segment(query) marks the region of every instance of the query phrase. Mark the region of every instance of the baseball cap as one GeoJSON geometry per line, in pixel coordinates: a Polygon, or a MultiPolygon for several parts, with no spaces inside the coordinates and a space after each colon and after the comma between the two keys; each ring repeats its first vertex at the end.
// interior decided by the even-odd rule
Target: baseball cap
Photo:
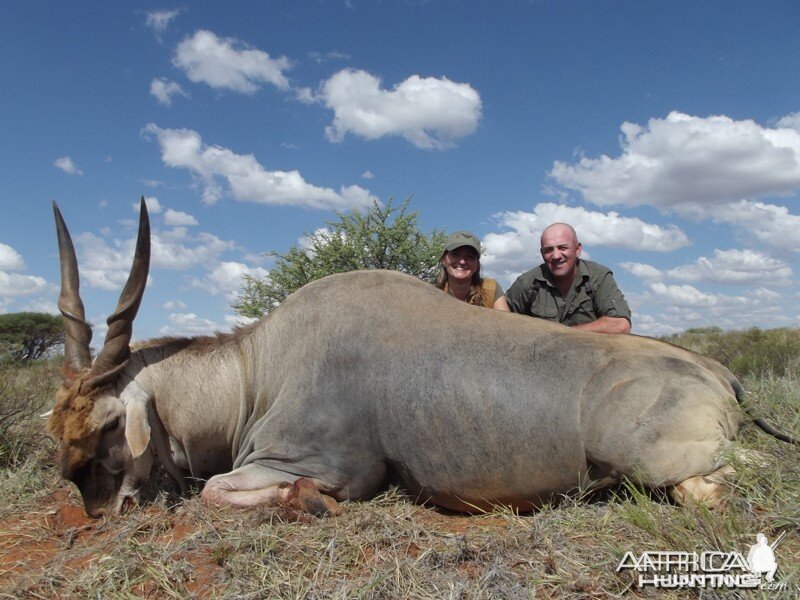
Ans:
{"type": "Polygon", "coordinates": [[[457,232],[450,234],[445,241],[444,251],[448,252],[462,246],[467,246],[473,248],[480,255],[482,251],[481,248],[480,239],[472,233],[465,231],[457,231],[457,232]]]}

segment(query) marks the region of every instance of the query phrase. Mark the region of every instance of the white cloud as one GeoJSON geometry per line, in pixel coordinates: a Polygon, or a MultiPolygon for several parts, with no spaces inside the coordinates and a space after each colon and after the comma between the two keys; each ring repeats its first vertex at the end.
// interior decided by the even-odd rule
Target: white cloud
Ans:
{"type": "MultiPolygon", "coordinates": [[[[90,347],[94,350],[95,354],[102,348],[106,336],[108,332],[107,315],[99,314],[88,320],[91,326],[93,335],[90,347]]],[[[136,326],[134,329],[132,340],[136,341],[137,337],[136,330],[136,326]]]]}
{"type": "Polygon", "coordinates": [[[750,120],[737,121],[725,116],[696,117],[673,111],[664,119],[650,119],[646,127],[627,122],[622,125],[622,155],[616,159],[604,155],[597,158],[583,158],[575,164],[555,163],[549,175],[563,187],[580,192],[586,200],[598,205],[652,205],[657,207],[696,210],[709,205],[751,197],[788,194],[800,189],[800,130],[787,126],[797,120],[792,116],[775,128],[765,128],[750,120]]]}
{"type": "Polygon", "coordinates": [[[687,236],[676,226],[664,227],[645,222],[637,218],[623,217],[615,212],[604,213],[590,211],[580,207],[573,207],[550,203],[540,203],[534,208],[534,212],[507,212],[496,214],[495,218],[500,226],[513,230],[497,233],[488,233],[483,239],[485,254],[481,261],[488,271],[506,279],[503,275],[518,274],[540,262],[539,247],[539,238],[543,229],[554,222],[568,222],[575,228],[580,241],[587,246],[608,246],[633,249],[666,252],[690,245],[687,236]]]}
{"type": "Polygon", "coordinates": [[[312,104],[319,100],[315,95],[312,89],[307,87],[300,87],[295,89],[295,96],[297,100],[304,104],[312,104]]]}
{"type": "MultiPolygon", "coordinates": [[[[135,235],[124,240],[115,240],[107,241],[91,233],[81,233],[74,238],[79,258],[81,277],[89,286],[111,291],[121,290],[129,274],[135,247],[135,235]]],[[[216,263],[223,252],[234,248],[234,243],[222,240],[212,234],[203,232],[190,237],[184,229],[179,228],[168,231],[152,230],[151,235],[151,274],[153,269],[186,270],[199,266],[204,267],[216,263]]]]}
{"type": "Polygon", "coordinates": [[[21,271],[25,269],[25,264],[23,258],[15,249],[8,245],[0,242],[0,271],[21,271]]]}
{"type": "Polygon", "coordinates": [[[181,13],[180,9],[176,9],[172,10],[161,10],[151,11],[146,14],[146,25],[151,28],[159,39],[161,35],[163,35],[171,22],[181,13]]]}
{"type": "Polygon", "coordinates": [[[350,60],[351,56],[343,52],[335,51],[331,51],[326,53],[322,53],[315,51],[307,52],[307,56],[316,62],[320,64],[331,60],[350,60]]]}
{"type": "Polygon", "coordinates": [[[251,264],[263,264],[267,259],[267,255],[262,253],[263,254],[253,253],[247,253],[242,256],[242,258],[251,264]]]}
{"type": "Polygon", "coordinates": [[[757,324],[761,327],[784,327],[793,325],[792,318],[785,316],[786,296],[764,288],[749,288],[746,295],[709,294],[689,285],[669,285],[659,282],[649,285],[643,294],[626,294],[633,312],[633,328],[636,333],[651,335],[660,335],[682,331],[688,328],[716,325],[726,329],[740,329],[743,323],[757,324]],[[657,316],[647,313],[655,307],[657,311],[657,316]]]}
{"type": "Polygon", "coordinates": [[[660,270],[653,266],[648,264],[635,262],[622,262],[620,266],[631,273],[635,276],[643,280],[651,282],[659,281],[663,278],[663,274],[660,270]]]}
{"type": "Polygon", "coordinates": [[[685,327],[677,326],[667,323],[661,317],[657,318],[651,315],[638,313],[633,310],[632,321],[632,331],[637,334],[642,335],[646,335],[654,337],[679,333],[685,330],[685,327]]]}
{"type": "Polygon", "coordinates": [[[772,303],[777,303],[782,301],[783,295],[773,290],[763,288],[759,288],[753,291],[754,297],[760,301],[772,303]]]}
{"type": "Polygon", "coordinates": [[[9,311],[12,305],[14,310],[34,310],[42,312],[51,312],[52,301],[46,303],[43,298],[56,294],[56,287],[50,284],[43,277],[21,273],[26,267],[23,257],[10,245],[0,243],[0,314],[9,311]],[[28,300],[26,305],[20,307],[17,303],[20,299],[31,296],[40,296],[28,300]],[[30,308],[36,306],[41,307],[47,305],[48,311],[41,311],[37,308],[30,308]]]}
{"type": "Polygon", "coordinates": [[[702,214],[715,222],[731,225],[744,232],[759,243],[773,248],[779,251],[800,252],[800,216],[791,214],[785,206],[772,205],[756,201],[741,200],[723,204],[714,210],[702,214]]]}
{"type": "Polygon", "coordinates": [[[179,300],[171,300],[166,302],[161,306],[166,310],[185,309],[187,306],[183,301],[179,300]]]}
{"type": "Polygon", "coordinates": [[[318,98],[335,113],[332,125],[325,129],[329,140],[340,143],[348,132],[371,141],[389,135],[400,135],[419,148],[445,149],[453,146],[455,141],[475,132],[481,116],[482,106],[480,95],[468,84],[453,82],[445,78],[425,78],[413,75],[390,90],[381,89],[381,83],[378,78],[362,70],[342,70],[323,83],[318,98]]]}
{"type": "Polygon", "coordinates": [[[226,329],[225,327],[221,327],[209,319],[202,318],[193,313],[172,313],[167,316],[171,324],[163,326],[159,331],[159,334],[165,336],[186,336],[188,337],[206,335],[210,335],[217,331],[226,329]]]}
{"type": "Polygon", "coordinates": [[[792,276],[792,269],[784,262],[751,250],[715,250],[713,258],[699,257],[695,263],[678,267],[666,272],[670,278],[686,281],[729,284],[766,285],[790,285],[792,276]]]}
{"type": "Polygon", "coordinates": [[[355,185],[341,187],[338,193],[334,189],[315,186],[305,181],[298,171],[268,171],[251,155],[240,155],[220,146],[205,146],[199,133],[188,129],[162,129],[151,123],[144,129],[144,133],[156,136],[161,148],[163,162],[168,166],[187,169],[199,179],[203,187],[203,202],[213,205],[226,190],[236,200],[272,205],[288,205],[322,209],[349,209],[370,206],[376,198],[365,189],[355,185]],[[228,189],[224,190],[217,178],[225,179],[228,189]]]}
{"type": "Polygon", "coordinates": [[[168,226],[192,226],[199,225],[195,217],[187,213],[170,209],[167,210],[164,216],[164,223],[168,226]]]}
{"type": "Polygon", "coordinates": [[[198,266],[207,267],[219,260],[219,256],[226,251],[234,249],[235,245],[232,241],[225,241],[210,233],[201,232],[192,237],[188,236],[184,230],[177,229],[172,231],[162,232],[156,232],[151,239],[152,267],[176,270],[186,270],[198,266]]]}
{"type": "Polygon", "coordinates": [[[226,314],[224,318],[226,325],[232,329],[245,325],[252,323],[259,320],[258,318],[244,317],[240,315],[236,314],[226,314]]]}
{"type": "Polygon", "coordinates": [[[268,276],[269,271],[259,267],[249,267],[242,263],[230,262],[221,262],[202,279],[193,281],[193,285],[202,289],[213,295],[224,294],[228,302],[232,303],[238,300],[244,282],[243,275],[249,275],[258,278],[263,278],[268,276]]]}
{"type": "Polygon", "coordinates": [[[47,291],[51,288],[43,277],[0,271],[0,297],[6,300],[16,298],[42,293],[47,291]]]}
{"type": "Polygon", "coordinates": [[[692,286],[688,285],[668,285],[661,282],[657,282],[650,285],[650,290],[656,294],[663,302],[673,306],[684,307],[709,307],[717,305],[720,302],[721,296],[716,295],[703,292],[692,286]]]}
{"type": "MultiPolygon", "coordinates": [[[[162,206],[156,197],[145,197],[145,201],[147,208],[149,214],[160,214],[163,210],[162,206]]],[[[137,201],[131,205],[134,211],[137,213],[140,211],[140,202],[137,201]]]]}
{"type": "Polygon", "coordinates": [[[170,106],[174,97],[188,97],[188,93],[177,83],[163,78],[156,78],[152,80],[150,87],[150,92],[162,105],[170,106]]]}
{"type": "Polygon", "coordinates": [[[220,324],[208,319],[202,318],[195,314],[196,313],[173,313],[167,316],[170,323],[160,329],[159,334],[166,336],[184,336],[188,337],[210,335],[220,331],[228,331],[237,327],[256,321],[258,319],[253,319],[231,314],[224,315],[224,324],[220,324]]]}
{"type": "Polygon", "coordinates": [[[131,267],[135,240],[129,240],[124,243],[117,241],[113,246],[94,234],[86,232],[74,236],[81,278],[82,282],[89,286],[109,291],[117,291],[121,289],[127,279],[131,267]]]}
{"type": "MultiPolygon", "coordinates": [[[[25,303],[21,308],[22,311],[31,312],[36,312],[45,313],[53,315],[61,315],[56,303],[52,300],[47,300],[43,298],[35,298],[25,303]]],[[[56,294],[55,286],[53,286],[53,293],[56,294]]]]}
{"type": "MultiPolygon", "coordinates": [[[[21,298],[32,296],[51,294],[55,293],[56,288],[47,282],[44,278],[33,275],[28,275],[18,272],[25,270],[26,266],[21,255],[9,245],[0,243],[0,314],[8,311],[10,306],[15,303],[21,298]]],[[[22,307],[21,310],[40,310],[31,306],[46,306],[43,298],[35,298],[28,301],[27,305],[22,307]]],[[[52,302],[46,304],[48,308],[47,312],[51,312],[52,302]]]]}
{"type": "Polygon", "coordinates": [[[231,38],[221,39],[210,31],[199,30],[191,37],[186,38],[178,45],[173,60],[173,64],[184,71],[189,79],[196,83],[204,83],[216,89],[228,89],[242,93],[251,94],[257,91],[263,83],[269,83],[282,90],[289,90],[289,83],[283,72],[291,69],[291,62],[285,57],[273,59],[265,52],[252,48],[241,42],[231,38]]]}
{"type": "Polygon", "coordinates": [[[776,122],[776,126],[780,128],[792,128],[800,131],[800,111],[798,112],[792,113],[783,117],[776,122]]]}
{"type": "Polygon", "coordinates": [[[364,171],[361,176],[363,179],[367,179],[370,180],[375,178],[375,175],[369,170],[364,171]]]}
{"type": "Polygon", "coordinates": [[[70,157],[66,156],[67,157],[60,157],[54,161],[54,166],[68,174],[84,175],[83,173],[77,166],[70,157]]]}

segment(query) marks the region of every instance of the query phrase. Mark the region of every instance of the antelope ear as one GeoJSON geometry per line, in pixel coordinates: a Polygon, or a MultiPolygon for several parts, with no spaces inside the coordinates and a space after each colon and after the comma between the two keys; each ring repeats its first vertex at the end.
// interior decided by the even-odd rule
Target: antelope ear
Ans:
{"type": "Polygon", "coordinates": [[[126,418],[125,435],[132,454],[134,458],[138,457],[144,453],[148,446],[150,441],[150,428],[147,415],[147,403],[141,400],[133,399],[126,404],[126,418]]]}

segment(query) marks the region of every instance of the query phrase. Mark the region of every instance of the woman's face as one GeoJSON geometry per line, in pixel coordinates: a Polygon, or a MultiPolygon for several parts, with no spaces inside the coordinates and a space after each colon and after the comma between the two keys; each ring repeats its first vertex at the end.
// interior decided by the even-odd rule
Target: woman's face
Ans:
{"type": "Polygon", "coordinates": [[[449,278],[460,280],[470,280],[479,268],[479,257],[476,251],[470,246],[462,246],[445,253],[441,260],[442,263],[447,272],[449,278]]]}

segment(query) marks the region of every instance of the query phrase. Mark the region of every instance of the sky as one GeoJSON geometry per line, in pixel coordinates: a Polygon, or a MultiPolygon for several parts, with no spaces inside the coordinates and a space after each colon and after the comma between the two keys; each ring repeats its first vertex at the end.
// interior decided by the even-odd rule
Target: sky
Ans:
{"type": "Polygon", "coordinates": [[[0,313],[34,310],[57,313],[59,267],[51,204],[57,201],[74,239],[80,265],[82,298],[98,344],[130,268],[140,197],[145,195],[151,216],[153,248],[149,283],[134,328],[134,338],[224,332],[242,321],[231,307],[240,294],[243,274],[266,278],[273,263],[269,251],[285,252],[341,213],[410,198],[424,232],[470,230],[483,240],[482,272],[508,287],[519,274],[540,264],[539,236],[546,225],[562,220],[576,227],[586,257],[611,268],[633,311],[633,333],[658,336],[709,325],[729,329],[800,327],[800,202],[800,2],[791,1],[435,1],[299,0],[225,3],[2,2],[0,10],[0,313]]]}

